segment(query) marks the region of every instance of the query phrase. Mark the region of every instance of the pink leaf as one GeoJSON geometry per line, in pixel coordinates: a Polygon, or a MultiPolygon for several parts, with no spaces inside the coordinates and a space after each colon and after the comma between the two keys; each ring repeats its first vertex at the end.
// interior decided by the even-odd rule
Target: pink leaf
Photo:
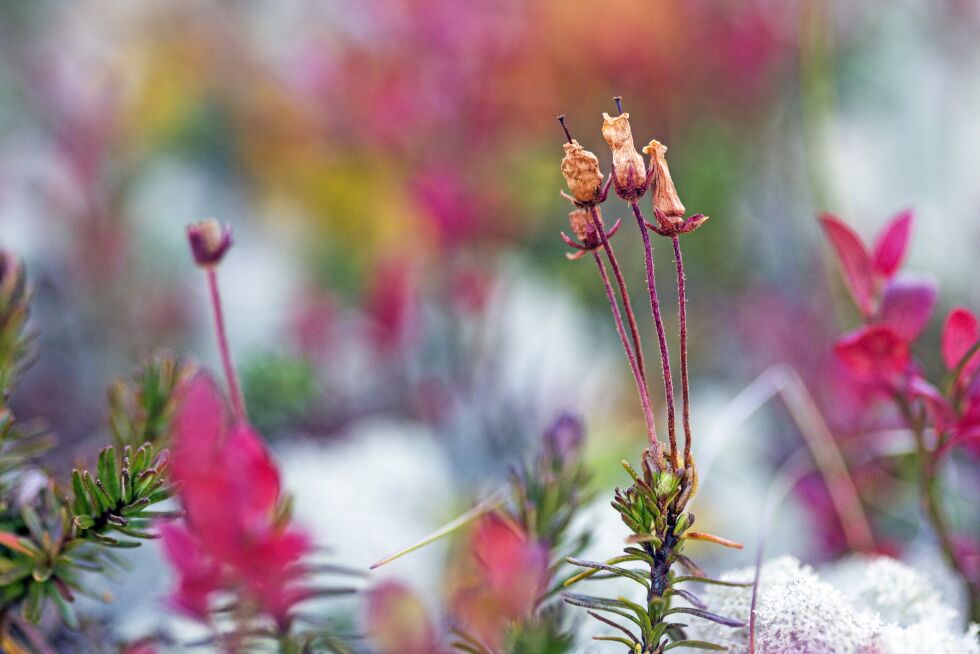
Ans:
{"type": "Polygon", "coordinates": [[[846,283],[860,310],[866,316],[870,316],[875,284],[871,257],[861,240],[851,228],[835,217],[825,213],[820,219],[824,231],[835,251],[840,262],[846,283]]]}
{"type": "Polygon", "coordinates": [[[886,278],[892,277],[900,267],[906,254],[910,238],[912,220],[913,216],[911,210],[905,210],[896,216],[881,232],[875,244],[873,261],[874,271],[886,278]]]}
{"type": "Polygon", "coordinates": [[[864,381],[880,383],[890,386],[895,386],[909,366],[910,360],[908,344],[889,327],[877,325],[861,328],[844,336],[834,346],[837,356],[849,371],[856,377],[864,381]]]}
{"type": "Polygon", "coordinates": [[[880,322],[894,330],[902,338],[908,342],[914,341],[921,333],[927,324],[936,305],[938,290],[935,281],[928,278],[901,276],[889,281],[885,289],[880,310],[880,322]]]}
{"type": "MultiPolygon", "coordinates": [[[[970,349],[980,338],[980,323],[975,315],[964,307],[955,307],[948,316],[942,332],[941,346],[943,359],[948,369],[952,370],[957,366],[970,349]]],[[[971,361],[968,367],[972,368],[980,362],[980,356],[975,356],[971,361]]]]}

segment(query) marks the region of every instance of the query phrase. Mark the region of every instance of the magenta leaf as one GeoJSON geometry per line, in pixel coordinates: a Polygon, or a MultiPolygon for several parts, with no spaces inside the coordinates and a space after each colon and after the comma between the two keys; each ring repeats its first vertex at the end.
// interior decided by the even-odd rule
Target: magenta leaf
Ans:
{"type": "Polygon", "coordinates": [[[905,210],[897,215],[881,232],[875,244],[873,259],[874,271],[885,278],[890,278],[896,273],[903,261],[909,245],[913,215],[911,210],[905,210]]]}
{"type": "Polygon", "coordinates": [[[834,249],[840,262],[846,284],[862,313],[867,317],[871,314],[875,288],[874,270],[870,254],[855,232],[847,225],[835,217],[825,213],[819,219],[826,235],[834,249]]]}
{"type": "Polygon", "coordinates": [[[844,336],[834,346],[835,352],[842,363],[855,377],[864,381],[879,383],[890,386],[896,385],[909,366],[910,358],[907,342],[888,326],[876,325],[861,328],[844,336]]]}
{"type": "Polygon", "coordinates": [[[891,328],[905,341],[912,342],[919,336],[928,323],[937,302],[938,289],[935,281],[931,278],[906,276],[904,275],[890,280],[885,288],[880,309],[880,323],[891,328]]]}
{"type": "MultiPolygon", "coordinates": [[[[980,338],[980,323],[975,315],[969,310],[964,307],[956,307],[949,314],[943,329],[941,343],[942,355],[946,367],[951,370],[955,369],[962,359],[980,338]]],[[[968,367],[972,368],[980,362],[980,356],[975,355],[968,367]]]]}

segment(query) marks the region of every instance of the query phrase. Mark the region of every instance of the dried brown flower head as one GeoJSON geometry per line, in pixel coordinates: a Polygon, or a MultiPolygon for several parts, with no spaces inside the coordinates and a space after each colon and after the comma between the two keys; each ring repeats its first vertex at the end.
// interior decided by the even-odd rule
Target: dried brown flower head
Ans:
{"type": "Polygon", "coordinates": [[[593,203],[600,193],[603,179],[597,156],[593,153],[584,149],[577,141],[573,140],[571,142],[564,144],[565,155],[561,163],[561,170],[572,196],[577,202],[585,204],[593,203]]]}
{"type": "Polygon", "coordinates": [[[642,156],[636,151],[629,122],[629,113],[623,113],[613,118],[609,114],[603,113],[602,133],[612,151],[614,179],[618,194],[633,197],[642,194],[646,186],[646,170],[642,156]]]}
{"type": "Polygon", "coordinates": [[[656,140],[652,140],[642,151],[650,156],[650,167],[656,172],[652,175],[653,201],[653,207],[667,217],[672,224],[678,225],[684,222],[685,208],[679,197],[671,177],[665,154],[667,150],[666,146],[656,140]]]}

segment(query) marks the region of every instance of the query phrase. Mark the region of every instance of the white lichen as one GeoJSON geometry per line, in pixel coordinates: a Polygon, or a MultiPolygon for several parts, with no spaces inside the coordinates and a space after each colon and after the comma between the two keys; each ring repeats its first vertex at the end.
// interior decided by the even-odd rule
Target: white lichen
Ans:
{"type": "Polygon", "coordinates": [[[958,612],[945,604],[938,589],[925,574],[892,558],[883,556],[856,556],[844,560],[828,569],[824,575],[825,579],[844,593],[854,604],[857,609],[877,613],[884,623],[907,627],[923,623],[951,628],[956,620],[958,612]]]}
{"type": "MultiPolygon", "coordinates": [[[[980,654],[975,624],[964,635],[955,628],[956,611],[944,604],[939,594],[926,577],[897,561],[881,558],[850,559],[822,580],[811,567],[802,565],[792,557],[782,557],[764,564],[761,572],[755,631],[757,654],[909,654],[928,651],[932,654],[980,654]]],[[[713,613],[749,622],[751,589],[710,586],[701,594],[713,613]]],[[[692,622],[688,636],[721,644],[732,654],[748,653],[749,627],[733,630],[714,623],[692,622]]],[[[755,570],[749,566],[721,576],[726,581],[751,581],[755,570]]]]}

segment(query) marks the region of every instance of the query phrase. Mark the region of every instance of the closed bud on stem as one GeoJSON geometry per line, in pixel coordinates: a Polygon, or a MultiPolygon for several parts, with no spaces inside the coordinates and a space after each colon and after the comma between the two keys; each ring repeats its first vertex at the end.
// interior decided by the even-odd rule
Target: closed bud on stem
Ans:
{"type": "Polygon", "coordinates": [[[671,177],[665,154],[667,150],[666,146],[656,140],[652,140],[642,151],[650,157],[650,165],[653,170],[652,177],[652,184],[653,206],[659,220],[662,220],[660,213],[664,216],[672,227],[684,223],[685,208],[680,200],[671,177]]]}
{"type": "Polygon", "coordinates": [[[188,226],[187,231],[188,238],[194,259],[199,266],[208,267],[219,264],[233,243],[230,225],[221,225],[216,219],[209,219],[188,226]]]}
{"type": "Polygon", "coordinates": [[[564,145],[565,155],[561,164],[561,170],[572,196],[578,203],[591,204],[596,201],[601,191],[603,176],[600,170],[597,156],[591,152],[584,149],[575,139],[564,145]]]}
{"type": "Polygon", "coordinates": [[[632,200],[642,195],[646,188],[646,169],[642,156],[636,151],[629,122],[629,113],[623,113],[613,118],[609,114],[603,113],[602,133],[612,152],[613,160],[613,172],[616,189],[618,194],[625,199],[632,200]]]}

